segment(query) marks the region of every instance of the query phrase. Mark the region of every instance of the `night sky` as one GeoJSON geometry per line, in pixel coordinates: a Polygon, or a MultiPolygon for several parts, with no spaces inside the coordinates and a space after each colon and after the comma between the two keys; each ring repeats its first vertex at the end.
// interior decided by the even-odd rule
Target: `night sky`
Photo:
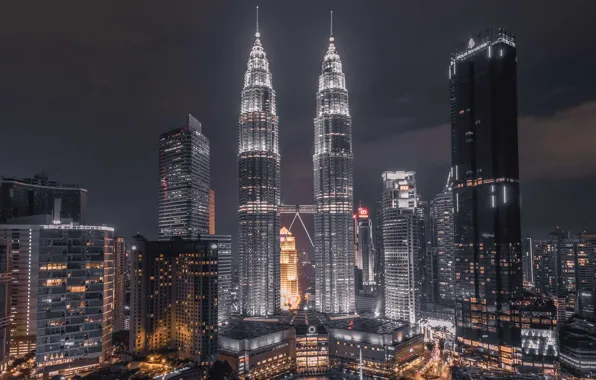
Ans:
{"type": "MultiPolygon", "coordinates": [[[[419,189],[424,199],[431,199],[444,184],[450,164],[449,93],[448,75],[449,55],[454,46],[487,27],[508,29],[517,35],[519,127],[523,233],[539,238],[556,226],[573,231],[596,226],[596,0],[431,1],[278,1],[259,1],[261,39],[269,59],[278,106],[282,168],[283,203],[312,203],[312,162],[315,95],[322,60],[328,44],[330,10],[334,10],[334,32],[347,79],[353,122],[355,169],[355,201],[370,206],[380,197],[382,170],[404,169],[417,171],[419,189]]],[[[203,123],[203,131],[211,141],[212,185],[217,195],[217,233],[236,232],[236,178],[237,124],[244,71],[254,39],[255,3],[245,0],[165,1],[66,1],[6,2],[0,15],[0,175],[29,177],[45,169],[53,180],[79,184],[89,190],[89,222],[115,224],[118,234],[129,238],[137,231],[151,238],[157,237],[158,137],[160,133],[183,126],[189,112],[203,123]]],[[[306,248],[307,242],[299,236],[299,248],[306,248]]]]}

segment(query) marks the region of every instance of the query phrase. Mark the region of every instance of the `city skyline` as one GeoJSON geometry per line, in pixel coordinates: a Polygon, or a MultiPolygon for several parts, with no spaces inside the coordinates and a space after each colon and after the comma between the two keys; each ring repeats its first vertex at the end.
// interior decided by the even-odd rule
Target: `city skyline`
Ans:
{"type": "MultiPolygon", "coordinates": [[[[570,373],[596,377],[596,354],[588,347],[596,338],[596,221],[590,211],[596,208],[596,152],[596,96],[590,83],[595,55],[576,31],[556,33],[549,26],[566,19],[587,25],[546,1],[539,19],[525,6],[467,4],[436,5],[430,15],[425,7],[370,4],[363,8],[350,0],[282,7],[270,3],[250,8],[225,0],[225,4],[180,5],[187,13],[151,6],[107,9],[102,48],[79,40],[92,55],[107,49],[106,62],[117,56],[127,76],[106,75],[97,56],[83,76],[68,64],[69,54],[55,51],[67,69],[57,86],[78,82],[76,101],[47,94],[44,84],[55,77],[38,79],[42,105],[31,103],[31,113],[45,116],[47,129],[14,140],[14,127],[6,132],[9,167],[18,173],[0,173],[0,233],[1,309],[6,313],[0,329],[0,372],[24,378],[110,371],[130,360],[141,362],[137,371],[123,376],[271,379],[306,374],[348,378],[410,379],[553,378],[571,380],[570,373]],[[60,126],[63,101],[70,105],[69,115],[80,116],[78,129],[64,133],[60,126]],[[101,97],[118,87],[123,93],[142,83],[147,86],[136,98],[101,97]],[[109,25],[135,11],[139,15],[123,28],[118,44],[109,25]],[[116,115],[130,121],[129,129],[107,127],[116,115]],[[148,145],[158,160],[136,163],[148,145]],[[128,136],[139,121],[146,128],[130,143],[128,136]],[[126,54],[141,42],[137,66],[126,54]],[[327,32],[320,30],[322,7],[327,7],[327,32]],[[30,162],[38,162],[42,169],[19,173],[30,162]],[[125,34],[129,26],[138,27],[134,36],[125,34]],[[135,182],[135,194],[129,194],[128,181],[135,182]],[[83,107],[88,95],[96,108],[83,107]],[[96,180],[112,186],[88,186],[96,180]],[[144,21],[150,35],[142,35],[144,21]],[[200,55],[184,50],[200,48],[200,55]]],[[[15,116],[30,95],[25,83],[17,83],[8,118],[15,116]]],[[[47,61],[42,51],[20,62],[34,79],[44,71],[34,64],[47,61]]],[[[77,37],[102,10],[80,16],[77,37]]]]}
{"type": "MultiPolygon", "coordinates": [[[[556,39],[546,30],[523,25],[527,18],[537,17],[536,26],[567,20],[572,14],[564,7],[541,2],[541,15],[536,15],[530,2],[513,6],[466,6],[462,4],[438,5],[440,17],[416,7],[403,9],[372,3],[370,8],[352,7],[348,3],[296,6],[283,11],[277,4],[261,3],[263,43],[267,46],[278,91],[282,171],[295,175],[282,177],[282,202],[292,204],[307,203],[310,197],[311,143],[312,102],[320,58],[326,47],[321,37],[328,33],[328,9],[335,9],[335,27],[351,94],[354,122],[355,198],[371,208],[379,191],[375,178],[381,170],[406,168],[416,170],[422,199],[429,199],[440,190],[449,161],[447,106],[443,98],[447,92],[445,63],[454,43],[487,26],[508,26],[533,50],[519,54],[520,145],[526,147],[520,153],[522,188],[522,222],[524,235],[540,237],[560,223],[563,228],[574,231],[589,226],[587,212],[594,201],[587,196],[595,186],[592,170],[585,167],[592,155],[581,142],[592,136],[587,128],[596,112],[588,85],[592,71],[585,70],[595,59],[585,48],[596,33],[583,33],[593,27],[581,16],[575,22],[579,28],[558,33],[556,39]],[[561,137],[564,124],[574,131],[567,145],[577,144],[574,154],[560,148],[557,161],[544,157],[544,148],[561,137]],[[569,199],[565,208],[548,202],[565,186],[569,199]],[[556,56],[559,52],[577,57],[574,64],[563,64],[556,56]],[[450,16],[460,21],[440,36],[432,32],[446,27],[450,16]],[[425,30],[415,38],[392,38],[406,34],[407,30],[425,30]],[[531,133],[543,128],[550,132],[533,142],[531,133]],[[416,151],[427,140],[432,155],[416,151]],[[541,80],[545,72],[558,73],[552,81],[541,80]],[[549,204],[549,213],[541,211],[544,204],[549,204]],[[389,152],[397,152],[388,162],[389,152]]],[[[36,23],[45,27],[59,53],[51,57],[44,48],[38,51],[49,63],[42,66],[17,44],[19,40],[36,42],[36,32],[9,24],[17,33],[8,45],[11,58],[0,64],[9,79],[1,94],[8,111],[2,115],[4,125],[19,125],[9,130],[7,138],[18,141],[26,136],[37,153],[14,162],[8,159],[16,154],[14,143],[1,153],[0,173],[5,176],[30,177],[46,168],[52,180],[79,183],[90,192],[89,218],[91,223],[114,223],[121,236],[131,236],[138,231],[150,237],[157,236],[156,210],[143,205],[157,200],[156,190],[138,192],[138,187],[154,189],[157,182],[155,141],[137,144],[140,129],[147,140],[182,124],[189,111],[202,121],[219,169],[212,181],[218,197],[218,232],[235,233],[233,178],[236,123],[232,110],[236,109],[241,80],[231,75],[242,71],[251,41],[247,37],[254,28],[254,8],[252,4],[228,8],[206,4],[204,8],[158,11],[150,6],[138,22],[140,30],[148,29],[158,12],[165,25],[176,24],[166,35],[146,30],[155,37],[156,49],[146,48],[145,40],[121,25],[123,43],[130,44],[135,52],[156,57],[155,62],[138,61],[125,54],[116,63],[109,59],[88,60],[86,51],[77,48],[80,37],[101,51],[112,51],[122,45],[97,30],[102,13],[83,19],[88,25],[53,22],[51,28],[41,19],[36,23]],[[139,73],[122,90],[128,101],[115,102],[110,94],[121,91],[122,74],[137,67],[150,77],[157,68],[164,76],[150,79],[139,73]],[[27,61],[26,71],[36,71],[50,82],[54,76],[62,79],[60,94],[47,87],[42,80],[33,83],[14,62],[27,61]],[[59,45],[63,27],[79,25],[81,37],[70,36],[66,41],[73,47],[72,54],[59,45]],[[144,98],[135,92],[151,80],[160,96],[144,98]],[[213,62],[228,62],[220,69],[196,54],[207,49],[214,53],[213,62]],[[99,149],[109,136],[112,147],[109,157],[99,149]],[[67,73],[55,64],[63,60],[73,68],[67,73]],[[115,187],[99,179],[105,174],[120,185],[115,187]],[[67,149],[82,140],[88,149],[67,149]],[[27,110],[40,108],[40,112],[26,114],[20,103],[27,104],[27,110]],[[95,170],[87,170],[89,160],[98,158],[95,170]],[[84,83],[81,96],[72,97],[80,88],[73,83],[84,83]],[[226,19],[218,27],[209,18],[226,19]],[[56,96],[56,103],[46,103],[43,99],[56,96]],[[194,28],[195,16],[205,22],[194,28]],[[63,112],[65,105],[76,112],[63,112]],[[51,120],[52,129],[44,127],[51,120]]],[[[305,238],[299,235],[300,249],[308,249],[305,238]]],[[[122,8],[123,19],[129,14],[122,8]]]]}

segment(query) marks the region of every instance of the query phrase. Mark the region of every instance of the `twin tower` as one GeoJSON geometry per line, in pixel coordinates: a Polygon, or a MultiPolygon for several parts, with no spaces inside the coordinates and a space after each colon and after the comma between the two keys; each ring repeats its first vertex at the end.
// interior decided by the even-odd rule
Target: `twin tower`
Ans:
{"type": "MultiPolygon", "coordinates": [[[[268,61],[260,40],[257,12],[257,28],[255,41],[249,57],[241,99],[241,112],[239,120],[238,180],[239,265],[240,289],[242,313],[249,316],[266,316],[276,314],[280,309],[280,212],[289,206],[281,205],[279,135],[279,119],[276,113],[276,98],[268,61]]],[[[334,38],[331,32],[328,48],[323,60],[316,101],[316,112],[314,120],[314,150],[313,161],[314,183],[314,207],[306,207],[314,213],[314,239],[316,282],[316,309],[320,312],[334,314],[355,313],[353,237],[353,165],[351,119],[349,111],[348,93],[341,61],[334,44],[334,38]]]]}

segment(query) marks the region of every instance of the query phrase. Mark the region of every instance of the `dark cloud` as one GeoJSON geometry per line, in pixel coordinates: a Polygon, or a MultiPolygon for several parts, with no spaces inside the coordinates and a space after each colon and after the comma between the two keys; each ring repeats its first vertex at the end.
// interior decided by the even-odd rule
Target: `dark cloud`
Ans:
{"type": "MultiPolygon", "coordinates": [[[[505,0],[493,3],[464,0],[420,2],[359,1],[353,0],[291,2],[266,0],[260,2],[262,41],[271,63],[280,119],[283,197],[286,203],[311,203],[312,194],[312,133],[317,79],[327,43],[329,9],[334,9],[337,44],[346,72],[353,116],[356,199],[370,205],[379,196],[381,171],[393,168],[417,169],[421,193],[428,198],[442,187],[449,166],[448,97],[447,59],[454,45],[486,27],[506,27],[518,34],[518,62],[521,160],[524,197],[524,228],[539,233],[554,223],[576,227],[590,223],[584,205],[593,205],[595,180],[587,141],[594,141],[592,133],[596,54],[595,2],[591,0],[505,0]],[[546,212],[551,218],[535,217],[546,212]]],[[[254,31],[254,3],[236,0],[198,1],[116,1],[84,2],[67,0],[56,2],[9,2],[0,14],[0,122],[1,128],[0,175],[29,176],[44,169],[54,169],[52,177],[63,182],[77,182],[88,188],[92,221],[115,224],[125,237],[139,231],[153,238],[156,234],[157,166],[157,138],[160,133],[183,124],[188,112],[202,121],[212,146],[213,185],[217,194],[218,231],[235,234],[237,121],[241,86],[254,31]]]]}

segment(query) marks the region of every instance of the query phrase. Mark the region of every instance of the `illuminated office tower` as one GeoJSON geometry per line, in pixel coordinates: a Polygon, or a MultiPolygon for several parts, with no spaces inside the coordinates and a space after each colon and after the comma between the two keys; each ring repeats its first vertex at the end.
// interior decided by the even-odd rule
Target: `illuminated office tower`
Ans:
{"type": "Polygon", "coordinates": [[[436,195],[431,205],[431,209],[433,248],[437,264],[438,299],[437,302],[443,305],[453,307],[454,305],[455,279],[455,272],[454,268],[455,264],[453,241],[454,230],[453,211],[454,213],[452,183],[452,177],[450,173],[446,184],[442,191],[436,195]]]}
{"type": "Polygon", "coordinates": [[[281,254],[280,261],[280,286],[281,306],[282,310],[296,310],[299,306],[301,297],[299,293],[298,276],[298,254],[296,249],[295,238],[287,228],[282,227],[280,234],[280,250],[281,254]]]}
{"type": "Polygon", "coordinates": [[[0,225],[0,237],[9,241],[12,246],[11,265],[13,269],[12,298],[11,354],[20,357],[35,349],[36,370],[45,374],[72,374],[101,365],[111,353],[114,272],[113,253],[113,228],[102,226],[89,226],[74,224],[55,224],[51,216],[39,215],[20,220],[20,224],[10,224],[0,225]]]}
{"type": "Polygon", "coordinates": [[[125,287],[126,279],[125,273],[128,264],[126,252],[126,243],[123,237],[116,237],[114,240],[114,299],[113,326],[114,331],[117,332],[125,329],[125,297],[126,291],[125,287]]]}
{"type": "Polygon", "coordinates": [[[364,286],[369,288],[376,285],[375,278],[375,258],[376,252],[373,243],[374,240],[373,235],[372,220],[369,215],[368,209],[359,206],[357,213],[354,216],[356,237],[355,264],[358,269],[362,270],[362,279],[364,286]]]}
{"type": "Polygon", "coordinates": [[[316,286],[316,310],[325,313],[354,313],[355,307],[354,262],[353,188],[352,123],[349,111],[348,92],[340,58],[336,50],[333,35],[329,40],[329,46],[323,61],[321,74],[319,78],[316,102],[316,116],[314,120],[314,131],[315,141],[313,161],[314,171],[314,195],[317,212],[314,217],[316,286]]]}
{"type": "Polygon", "coordinates": [[[179,358],[190,359],[211,364],[217,355],[217,349],[219,309],[218,263],[222,249],[229,256],[230,236],[206,236],[198,240],[173,239],[168,241],[148,241],[139,234],[132,239],[131,258],[133,270],[131,297],[130,351],[136,354],[145,355],[151,352],[169,348],[175,349],[179,358]]]}
{"type": "Polygon", "coordinates": [[[280,308],[279,282],[280,278],[279,267],[280,252],[279,247],[279,237],[280,223],[278,209],[280,202],[280,164],[278,122],[275,97],[269,65],[265,52],[261,44],[257,21],[256,38],[249,57],[241,98],[241,111],[239,122],[238,179],[238,197],[239,201],[238,218],[239,228],[240,288],[242,313],[252,316],[274,315],[280,308]]]}
{"type": "Polygon", "coordinates": [[[449,72],[450,82],[453,189],[455,206],[454,217],[455,272],[456,284],[456,333],[458,349],[465,354],[478,355],[484,363],[497,365],[504,369],[512,369],[521,362],[521,332],[518,312],[511,306],[523,296],[521,258],[519,167],[518,160],[516,51],[515,38],[500,28],[494,39],[490,30],[473,37],[459,46],[452,55],[449,72]]]}
{"type": "Polygon", "coordinates": [[[418,267],[418,254],[420,245],[419,218],[416,210],[418,201],[415,172],[409,171],[387,171],[382,174],[383,183],[382,206],[382,224],[381,228],[384,258],[384,271],[385,317],[389,319],[403,321],[414,324],[420,320],[420,296],[419,281],[417,281],[418,267]]]}
{"type": "Polygon", "coordinates": [[[158,217],[159,239],[166,240],[176,237],[180,237],[184,239],[197,239],[199,235],[209,233],[210,164],[210,150],[209,141],[202,131],[201,123],[192,116],[188,114],[188,122],[186,126],[161,134],[159,142],[159,165],[160,185],[159,190],[158,217]]]}

